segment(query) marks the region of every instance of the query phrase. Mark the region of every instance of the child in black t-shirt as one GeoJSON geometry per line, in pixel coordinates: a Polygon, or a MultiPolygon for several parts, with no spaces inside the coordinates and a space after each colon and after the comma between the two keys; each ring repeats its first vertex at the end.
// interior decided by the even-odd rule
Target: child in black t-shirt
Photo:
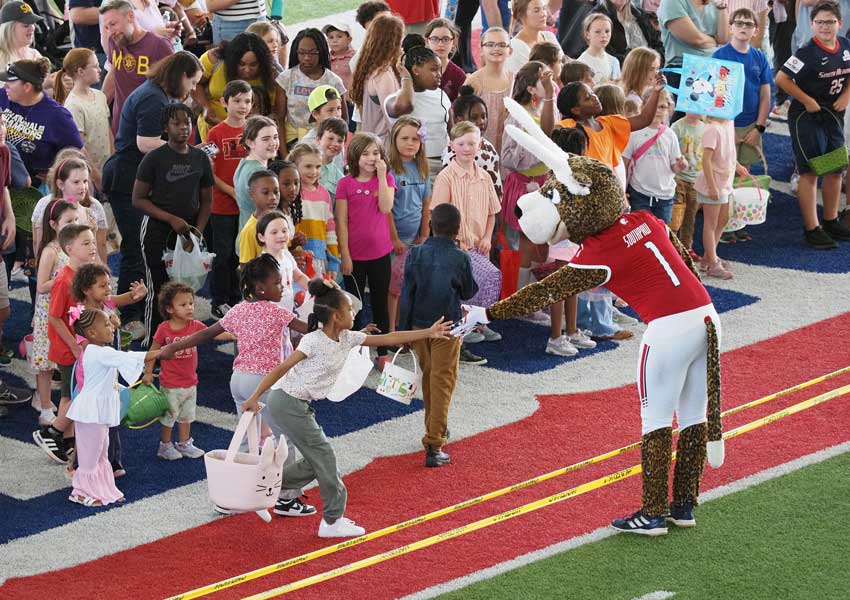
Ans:
{"type": "Polygon", "coordinates": [[[838,207],[841,188],[841,173],[846,164],[823,176],[822,190],[823,202],[823,227],[819,225],[817,213],[817,176],[807,161],[843,147],[845,143],[843,131],[844,113],[850,101],[850,86],[847,81],[850,74],[850,41],[838,35],[843,29],[840,7],[831,0],[820,0],[811,11],[812,27],[816,35],[784,63],[776,78],[776,84],[793,98],[788,113],[788,122],[792,143],[792,148],[800,177],[798,189],[798,199],[804,223],[805,240],[810,246],[820,249],[837,248],[836,240],[850,241],[850,230],[838,217],[838,207]]]}
{"type": "Polygon", "coordinates": [[[192,111],[185,104],[172,104],[163,108],[161,122],[168,140],[166,144],[148,153],[139,165],[133,192],[133,206],[144,213],[140,234],[146,274],[148,293],[145,309],[146,345],[162,319],[155,306],[161,287],[168,279],[163,258],[168,236],[172,232],[187,239],[191,226],[202,232],[206,226],[211,211],[214,180],[211,162],[207,154],[187,144],[192,132],[192,111]]]}

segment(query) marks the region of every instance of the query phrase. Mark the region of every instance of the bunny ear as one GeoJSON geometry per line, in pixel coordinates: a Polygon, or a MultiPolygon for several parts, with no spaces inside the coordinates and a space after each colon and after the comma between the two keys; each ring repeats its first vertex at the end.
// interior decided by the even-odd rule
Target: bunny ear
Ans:
{"type": "Polygon", "coordinates": [[[283,435],[281,435],[279,441],[277,449],[275,455],[275,461],[276,465],[282,467],[288,456],[288,447],[285,439],[283,435]]]}
{"type": "Polygon", "coordinates": [[[275,450],[274,446],[274,442],[272,437],[268,437],[263,445],[260,461],[260,466],[267,467],[272,465],[274,461],[275,450]]]}
{"type": "Polygon", "coordinates": [[[574,179],[569,163],[569,154],[564,151],[545,134],[522,106],[511,98],[505,97],[504,103],[509,113],[521,126],[525,131],[509,124],[505,126],[505,131],[517,142],[531,152],[552,170],[558,180],[565,184],[568,190],[574,195],[589,195],[589,190],[586,185],[582,184],[574,179]]]}

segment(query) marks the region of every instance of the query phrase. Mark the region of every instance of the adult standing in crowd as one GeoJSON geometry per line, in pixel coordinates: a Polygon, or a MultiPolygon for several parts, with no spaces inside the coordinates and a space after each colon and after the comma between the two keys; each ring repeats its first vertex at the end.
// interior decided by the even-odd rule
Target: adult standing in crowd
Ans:
{"type": "MultiPolygon", "coordinates": [[[[144,82],[128,96],[122,108],[118,133],[115,140],[115,153],[104,166],[104,190],[108,197],[122,238],[121,248],[122,258],[118,284],[118,294],[128,291],[130,283],[144,279],[144,263],[139,242],[142,214],[132,206],[132,194],[137,168],[145,154],[163,145],[161,117],[162,108],[171,103],[183,101],[195,88],[203,74],[203,68],[198,58],[188,52],[182,51],[169,56],[153,66],[144,82]]],[[[137,304],[130,304],[122,309],[122,320],[125,324],[123,328],[133,334],[134,339],[141,339],[145,333],[141,320],[141,307],[137,304]]]]}
{"type": "Polygon", "coordinates": [[[519,25],[519,31],[511,40],[512,54],[508,57],[506,65],[508,70],[515,73],[528,62],[532,46],[540,42],[557,42],[555,35],[547,29],[548,6],[545,0],[514,0],[512,6],[512,18],[514,26],[519,25]]]}
{"type": "Polygon", "coordinates": [[[440,4],[440,0],[388,0],[391,11],[401,17],[405,24],[407,33],[416,33],[424,36],[427,23],[439,15],[440,4]]]}
{"type": "Polygon", "coordinates": [[[69,18],[73,31],[73,43],[75,48],[87,48],[93,51],[97,58],[99,66],[103,71],[106,61],[106,54],[101,41],[100,18],[99,10],[102,0],[68,0],[69,18]]]}
{"type": "MultiPolygon", "coordinates": [[[[664,50],[665,64],[669,68],[681,67],[684,53],[710,57],[718,46],[727,43],[729,36],[728,12],[726,0],[705,1],[701,0],[664,0],[659,7],[658,14],[664,50]]],[[[668,72],[666,76],[670,86],[675,89],[679,87],[680,74],[668,72]]],[[[682,113],[675,113],[672,120],[676,119],[682,113]]]]}
{"type": "Polygon", "coordinates": [[[208,130],[226,118],[227,114],[222,101],[222,96],[227,83],[237,79],[247,81],[257,93],[261,92],[268,96],[273,115],[277,116],[278,126],[282,126],[280,119],[285,109],[285,96],[282,89],[275,82],[275,70],[272,56],[265,42],[254,33],[241,33],[228,42],[206,52],[199,58],[204,69],[203,79],[192,95],[196,102],[204,110],[198,120],[197,128],[201,141],[206,141],[208,130]]]}
{"type": "Polygon", "coordinates": [[[70,112],[44,93],[44,81],[50,70],[50,62],[43,57],[36,60],[21,60],[9,65],[6,70],[0,73],[0,80],[6,83],[0,94],[0,107],[3,111],[7,130],[7,142],[16,146],[35,187],[41,185],[57,154],[62,149],[68,147],[82,148],[83,142],[70,112]]]}
{"type": "Polygon", "coordinates": [[[372,132],[383,140],[389,134],[390,124],[383,106],[386,99],[400,89],[400,78],[398,69],[404,25],[400,18],[390,14],[380,14],[372,21],[361,49],[352,80],[352,87],[349,93],[358,110],[363,131],[372,132]]]}
{"type": "Polygon", "coordinates": [[[563,0],[558,19],[558,31],[557,35],[564,53],[568,57],[575,59],[582,53],[587,46],[584,38],[583,25],[584,20],[597,6],[598,0],[563,0]]]}
{"type": "Polygon", "coordinates": [[[664,50],[661,40],[660,33],[654,26],[654,16],[633,5],[629,0],[604,0],[592,11],[607,15],[612,21],[611,37],[606,52],[614,56],[622,64],[629,50],[640,47],[647,47],[657,51],[663,56],[664,50]]]}
{"type": "Polygon", "coordinates": [[[245,32],[253,22],[266,20],[266,0],[206,0],[207,9],[209,13],[214,15],[212,25],[213,43],[217,45],[223,42],[231,40],[241,33],[245,32]]]}
{"type": "Polygon", "coordinates": [[[474,59],[471,45],[472,23],[480,7],[487,22],[487,27],[506,27],[507,23],[502,22],[498,0],[458,0],[454,22],[459,31],[458,42],[458,50],[452,60],[467,73],[473,73],[477,68],[474,59]]]}
{"type": "Polygon", "coordinates": [[[42,17],[35,14],[29,5],[18,0],[14,0],[3,5],[0,11],[0,68],[20,60],[35,60],[42,57],[39,51],[32,47],[35,33],[35,24],[41,21],[42,17]]]}
{"type": "Polygon", "coordinates": [[[107,36],[107,64],[109,71],[103,85],[104,92],[112,103],[113,116],[112,129],[116,136],[124,103],[129,95],[144,82],[154,64],[173,53],[174,47],[170,41],[155,34],[142,29],[136,21],[136,16],[133,5],[126,0],[108,0],[101,5],[99,10],[102,20],[103,33],[107,36]]]}

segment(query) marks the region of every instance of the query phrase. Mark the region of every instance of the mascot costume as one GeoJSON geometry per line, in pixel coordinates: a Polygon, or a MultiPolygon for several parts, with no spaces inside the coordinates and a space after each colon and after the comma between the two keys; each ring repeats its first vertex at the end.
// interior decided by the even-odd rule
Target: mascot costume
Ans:
{"type": "Polygon", "coordinates": [[[532,242],[554,244],[568,238],[581,246],[572,261],[541,281],[528,286],[487,308],[468,306],[465,320],[455,329],[461,334],[479,323],[521,316],[541,309],[567,297],[603,285],[630,304],[647,325],[640,347],[637,384],[640,397],[642,432],[641,454],[643,489],[641,509],[630,516],[611,522],[616,530],[653,536],[667,533],[667,521],[682,527],[694,527],[693,507],[697,504],[700,479],[706,458],[713,467],[721,466],[724,456],[720,413],[719,318],[687,251],[663,222],[645,210],[623,214],[624,191],[611,168],[593,159],[565,153],[539,129],[521,106],[506,98],[507,109],[526,131],[509,125],[505,130],[553,171],[543,187],[518,199],[517,213],[522,230],[532,242]],[[668,483],[672,452],[672,423],[675,412],[679,426],[672,503],[668,505],[668,483]]]}

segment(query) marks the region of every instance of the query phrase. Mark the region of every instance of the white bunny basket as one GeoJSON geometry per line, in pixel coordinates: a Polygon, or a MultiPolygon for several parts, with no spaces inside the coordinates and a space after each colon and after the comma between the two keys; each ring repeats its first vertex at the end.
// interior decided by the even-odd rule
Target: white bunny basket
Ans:
{"type": "Polygon", "coordinates": [[[394,354],[392,362],[384,365],[379,385],[376,389],[377,393],[403,404],[409,405],[414,397],[420,390],[422,382],[422,376],[415,353],[411,349],[410,353],[413,359],[414,372],[395,364],[401,349],[394,354]]]}
{"type": "Polygon", "coordinates": [[[250,411],[243,413],[227,450],[212,450],[207,452],[204,458],[207,475],[209,496],[212,502],[218,506],[238,512],[256,512],[265,522],[271,522],[271,517],[267,509],[272,508],[277,500],[282,484],[282,468],[288,454],[286,443],[282,435],[275,450],[273,438],[267,438],[260,454],[258,429],[255,420],[260,416],[250,411]],[[247,432],[249,453],[237,452],[247,432]]]}

